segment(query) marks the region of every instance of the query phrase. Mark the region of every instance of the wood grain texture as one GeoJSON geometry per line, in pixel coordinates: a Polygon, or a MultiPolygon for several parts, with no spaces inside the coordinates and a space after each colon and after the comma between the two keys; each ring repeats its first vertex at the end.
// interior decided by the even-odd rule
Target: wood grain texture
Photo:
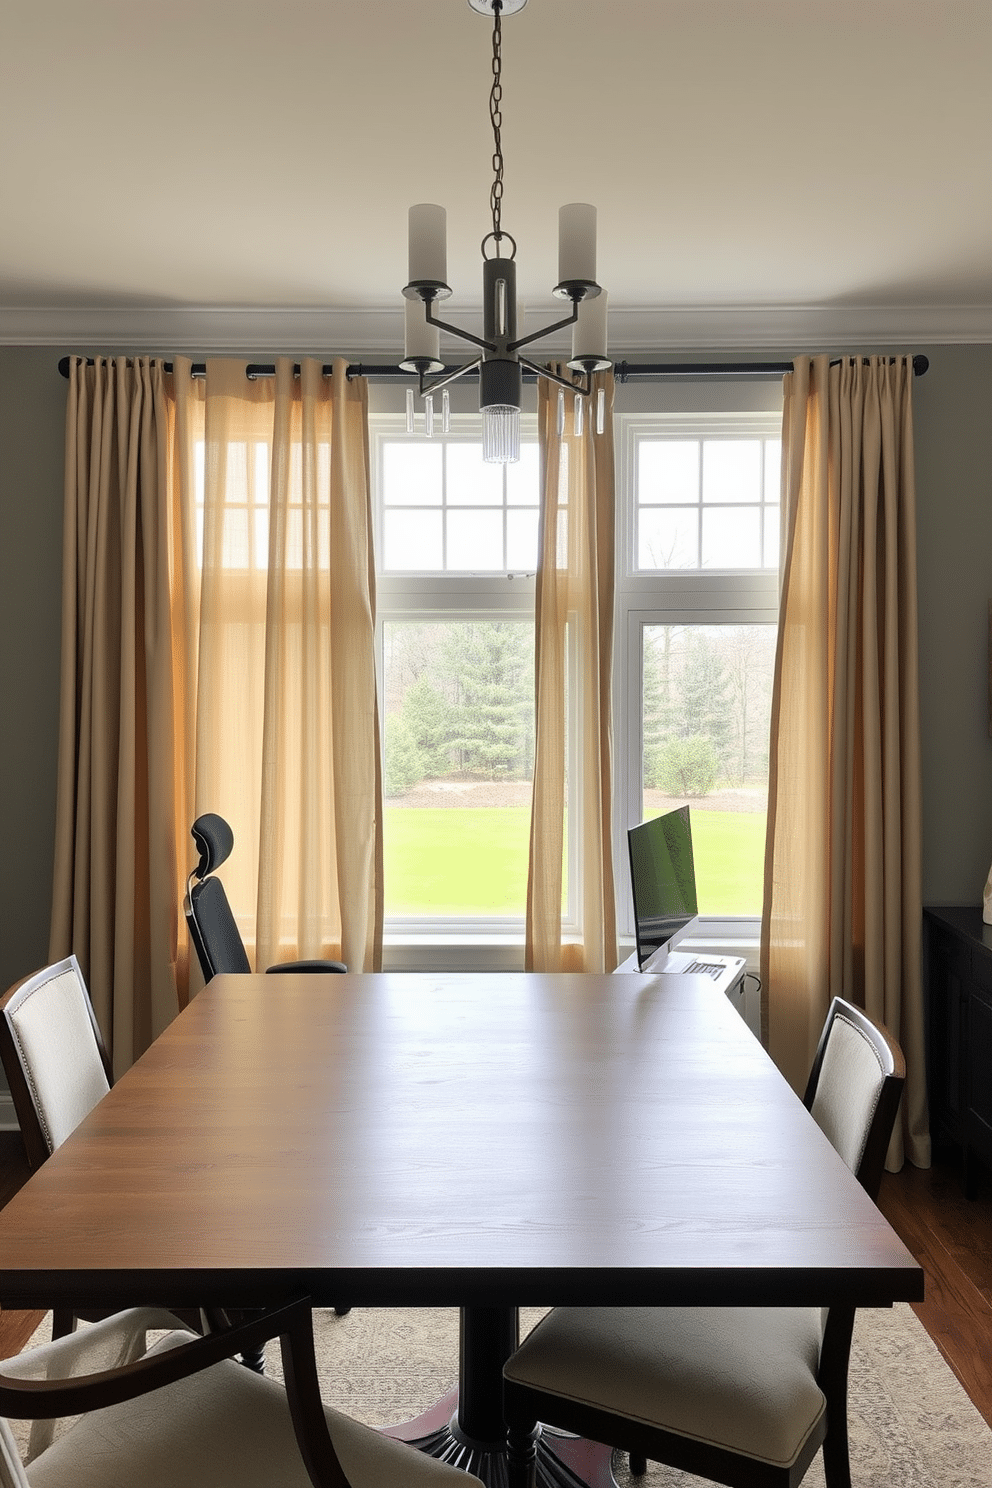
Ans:
{"type": "Polygon", "coordinates": [[[881,1302],[919,1298],[923,1275],[736,1015],[704,978],[381,974],[362,976],[217,977],[184,1012],[0,1214],[0,1304],[25,1307],[69,1299],[78,1305],[271,1305],[303,1290],[324,1305],[546,1305],[562,1302],[881,1302]]]}

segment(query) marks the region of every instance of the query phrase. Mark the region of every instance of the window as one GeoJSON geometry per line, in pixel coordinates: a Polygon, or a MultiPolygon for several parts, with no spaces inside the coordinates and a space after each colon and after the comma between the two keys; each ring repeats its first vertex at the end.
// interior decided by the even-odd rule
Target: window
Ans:
{"type": "MultiPolygon", "coordinates": [[[[378,600],[385,773],[384,884],[387,942],[432,938],[432,947],[522,938],[525,903],[533,753],[533,612],[539,502],[536,424],[524,418],[522,462],[505,468],[482,465],[477,414],[452,417],[450,434],[429,440],[409,434],[401,414],[371,413],[373,485],[377,494],[378,600]]],[[[755,390],[722,389],[731,412],[626,412],[620,398],[616,424],[618,533],[615,674],[615,856],[620,932],[631,935],[626,826],[686,800],[692,812],[701,911],[714,938],[729,945],[750,935],[761,908],[770,696],[778,604],[780,397],[777,387],[755,390]]],[[[629,405],[660,394],[660,389],[624,389],[629,405]]],[[[568,863],[565,880],[574,882],[579,865],[568,863]]]]}
{"type": "Polygon", "coordinates": [[[522,932],[525,910],[534,736],[534,646],[533,613],[539,504],[536,423],[523,421],[521,461],[505,468],[482,463],[478,414],[451,418],[451,433],[431,439],[407,435],[405,421],[384,415],[371,417],[373,477],[377,498],[379,569],[377,584],[384,744],[384,897],[387,934],[431,931],[442,937],[522,932]]]}
{"type": "Polygon", "coordinates": [[[618,421],[620,535],[618,569],[617,692],[619,818],[615,840],[621,931],[632,932],[625,828],[682,803],[691,807],[700,914],[710,920],[709,932],[729,943],[761,913],[768,762],[768,735],[778,602],[780,413],[621,414],[618,421]]]}

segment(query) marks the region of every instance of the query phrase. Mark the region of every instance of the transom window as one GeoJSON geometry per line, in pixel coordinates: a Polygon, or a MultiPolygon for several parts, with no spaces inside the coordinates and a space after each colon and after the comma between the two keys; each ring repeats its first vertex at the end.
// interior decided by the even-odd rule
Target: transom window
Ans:
{"type": "Polygon", "coordinates": [[[520,462],[504,466],[483,463],[481,441],[448,438],[435,440],[389,439],[381,442],[381,568],[384,573],[425,573],[533,571],[536,562],[538,511],[538,454],[536,442],[522,443],[520,462]]]}
{"type": "Polygon", "coordinates": [[[666,570],[766,570],[778,567],[781,442],[779,431],[742,436],[739,422],[715,424],[702,436],[687,437],[693,426],[680,418],[667,427],[649,425],[634,435],[635,446],[631,472],[634,488],[633,570],[639,572],[666,570]]]}

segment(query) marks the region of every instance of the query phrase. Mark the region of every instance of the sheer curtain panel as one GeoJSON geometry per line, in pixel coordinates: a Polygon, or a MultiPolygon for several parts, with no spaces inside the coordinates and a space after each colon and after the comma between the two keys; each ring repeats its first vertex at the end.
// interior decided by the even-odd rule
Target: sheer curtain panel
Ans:
{"type": "Polygon", "coordinates": [[[609,972],[617,962],[616,920],[611,839],[612,778],[611,681],[614,587],[614,543],[613,374],[597,374],[579,428],[573,395],[565,392],[562,406],[558,386],[541,379],[537,387],[542,496],[536,600],[536,736],[527,902],[525,964],[529,970],[609,972]],[[578,917],[578,936],[563,934],[563,863],[568,803],[578,819],[567,818],[567,833],[574,836],[570,860],[577,878],[569,895],[578,917]],[[601,392],[604,402],[603,434],[596,433],[596,403],[601,392]]]}
{"type": "Polygon", "coordinates": [[[50,957],[53,961],[76,952],[117,1073],[128,1067],[177,1012],[178,872],[176,858],[176,812],[179,790],[170,591],[170,529],[176,514],[171,452],[173,412],[161,363],[153,359],[98,359],[92,367],[75,357],[70,364],[66,435],[60,730],[50,957]]]}
{"type": "Polygon", "coordinates": [[[304,360],[296,377],[291,359],[279,358],[274,378],[247,379],[243,361],[208,359],[205,380],[191,380],[188,361],[175,360],[186,551],[196,555],[196,583],[188,585],[178,625],[184,636],[188,766],[187,825],[203,811],[217,811],[232,823],[236,846],[222,876],[255,966],[302,958],[342,958],[352,970],[374,969],[381,960],[381,784],[374,653],[374,576],[365,381],[347,379],[345,362],[338,360],[327,378],[316,361],[304,360]]]}
{"type": "Polygon", "coordinates": [[[783,577],[771,731],[770,783],[762,939],[763,1032],[772,1056],[797,1090],[801,1091],[831,997],[844,996],[884,1023],[904,1048],[908,1072],[900,1119],[889,1156],[893,1166],[901,1165],[904,1151],[917,1166],[929,1164],[921,978],[921,831],[914,480],[910,358],[849,358],[831,366],[828,357],[801,357],[786,378],[783,423],[783,577]]]}

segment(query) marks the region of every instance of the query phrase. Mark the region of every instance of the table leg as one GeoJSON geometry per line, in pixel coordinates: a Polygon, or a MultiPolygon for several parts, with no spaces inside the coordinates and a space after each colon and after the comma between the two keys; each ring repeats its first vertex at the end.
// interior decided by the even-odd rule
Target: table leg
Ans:
{"type": "MultiPolygon", "coordinates": [[[[494,1307],[462,1308],[460,1327],[460,1381],[458,1391],[417,1421],[388,1429],[387,1434],[405,1440],[430,1455],[476,1475],[493,1488],[506,1488],[508,1477],[506,1439],[502,1411],[502,1367],[518,1343],[518,1313],[516,1308],[494,1307]]],[[[539,1488],[616,1488],[609,1449],[542,1431],[537,1443],[536,1482],[539,1488]]]]}

